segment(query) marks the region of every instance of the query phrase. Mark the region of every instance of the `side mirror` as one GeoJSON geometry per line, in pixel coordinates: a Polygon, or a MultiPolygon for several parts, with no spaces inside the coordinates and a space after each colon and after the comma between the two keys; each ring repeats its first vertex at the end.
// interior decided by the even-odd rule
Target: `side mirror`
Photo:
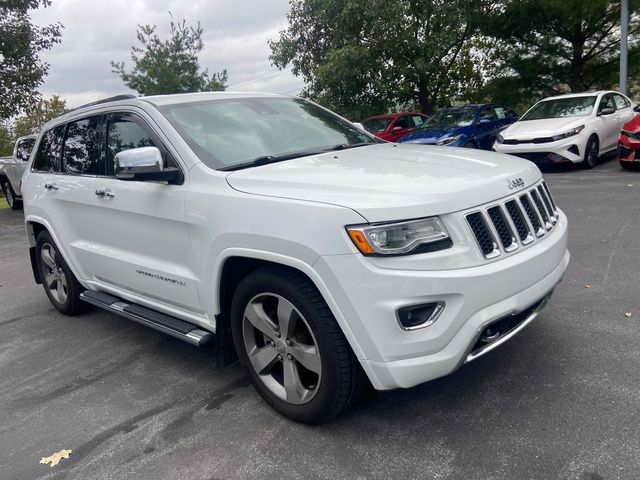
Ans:
{"type": "Polygon", "coordinates": [[[352,122],[353,125],[357,127],[357,128],[361,130],[366,131],[366,130],[362,123],[358,122],[352,122]]]}
{"type": "Polygon", "coordinates": [[[602,108],[598,113],[598,115],[610,115],[614,113],[615,113],[615,109],[611,107],[604,107],[606,108],[602,108]]]}
{"type": "Polygon", "coordinates": [[[116,154],[114,161],[114,173],[116,177],[121,180],[154,181],[164,181],[171,182],[177,180],[181,173],[179,169],[165,169],[163,166],[163,161],[161,153],[159,149],[155,147],[140,147],[122,151],[116,154]]]}
{"type": "Polygon", "coordinates": [[[639,113],[640,113],[640,105],[636,105],[633,109],[634,112],[639,113]]]}
{"type": "Polygon", "coordinates": [[[18,155],[19,159],[25,162],[29,160],[30,158],[30,153],[26,152],[23,151],[18,155]]]}

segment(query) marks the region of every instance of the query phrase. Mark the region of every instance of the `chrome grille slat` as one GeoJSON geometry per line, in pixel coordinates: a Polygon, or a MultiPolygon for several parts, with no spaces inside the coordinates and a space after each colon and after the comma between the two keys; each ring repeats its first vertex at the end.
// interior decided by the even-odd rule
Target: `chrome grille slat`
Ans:
{"type": "Polygon", "coordinates": [[[497,203],[490,204],[464,215],[468,224],[484,257],[490,259],[500,256],[503,252],[507,254],[514,252],[521,246],[526,246],[544,236],[548,230],[552,230],[558,221],[558,211],[546,183],[542,182],[518,194],[497,203]]]}

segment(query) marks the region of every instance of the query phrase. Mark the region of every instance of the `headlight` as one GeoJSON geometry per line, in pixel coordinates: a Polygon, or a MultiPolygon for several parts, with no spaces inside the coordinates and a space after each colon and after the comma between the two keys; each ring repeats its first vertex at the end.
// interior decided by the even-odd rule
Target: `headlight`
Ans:
{"type": "Polygon", "coordinates": [[[551,137],[552,141],[556,141],[576,135],[580,133],[585,127],[584,125],[581,125],[571,130],[558,135],[556,135],[551,137]]]}
{"type": "Polygon", "coordinates": [[[502,144],[504,140],[504,138],[501,134],[497,134],[496,138],[496,142],[500,144],[502,144]]]}
{"type": "Polygon", "coordinates": [[[455,142],[459,140],[463,137],[463,133],[455,136],[446,138],[442,140],[437,141],[436,144],[439,145],[447,145],[455,142]]]}
{"type": "Polygon", "coordinates": [[[358,249],[365,255],[399,255],[411,253],[418,253],[443,249],[451,246],[451,242],[444,226],[437,216],[423,219],[393,223],[373,225],[356,225],[346,227],[347,232],[358,249]]]}

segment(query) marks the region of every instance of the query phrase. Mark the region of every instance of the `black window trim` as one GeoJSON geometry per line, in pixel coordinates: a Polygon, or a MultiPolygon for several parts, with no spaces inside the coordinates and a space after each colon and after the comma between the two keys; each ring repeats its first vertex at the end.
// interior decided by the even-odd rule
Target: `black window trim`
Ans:
{"type": "Polygon", "coordinates": [[[178,180],[170,184],[175,185],[182,185],[186,178],[184,169],[180,163],[167,147],[165,143],[156,132],[156,130],[140,115],[134,112],[127,110],[115,110],[102,113],[104,117],[101,130],[103,138],[101,140],[102,147],[100,175],[97,175],[101,178],[116,178],[115,175],[106,175],[108,139],[108,128],[111,116],[123,116],[132,118],[134,122],[141,126],[150,136],[150,137],[160,151],[165,161],[170,160],[180,170],[181,174],[178,180]]]}

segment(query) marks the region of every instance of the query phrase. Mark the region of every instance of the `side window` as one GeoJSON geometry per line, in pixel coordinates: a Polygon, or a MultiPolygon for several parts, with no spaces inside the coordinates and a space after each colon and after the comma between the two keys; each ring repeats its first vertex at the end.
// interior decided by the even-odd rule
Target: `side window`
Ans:
{"type": "Polygon", "coordinates": [[[47,131],[42,135],[32,168],[33,171],[46,172],[60,172],[61,162],[62,144],[65,128],[64,124],[47,131]]]}
{"type": "Polygon", "coordinates": [[[629,107],[630,106],[630,102],[624,97],[623,96],[618,94],[614,94],[613,97],[616,109],[618,110],[629,107]]]}
{"type": "Polygon", "coordinates": [[[411,128],[410,122],[408,117],[406,116],[400,116],[396,121],[394,125],[394,128],[399,126],[404,129],[405,128],[411,128]]]}
{"type": "Polygon", "coordinates": [[[607,94],[602,97],[602,98],[599,105],[598,112],[602,111],[605,108],[613,108],[615,111],[615,105],[611,94],[607,94]]]}
{"type": "Polygon", "coordinates": [[[482,109],[480,116],[480,120],[482,120],[492,122],[497,120],[496,111],[495,113],[494,108],[489,107],[482,109]]]}
{"type": "Polygon", "coordinates": [[[20,140],[16,146],[16,154],[15,156],[17,160],[27,161],[29,158],[35,144],[35,138],[27,138],[27,139],[20,140]]]}
{"type": "Polygon", "coordinates": [[[420,127],[424,122],[425,118],[419,115],[414,115],[411,117],[416,128],[420,127]]]}
{"type": "Polygon", "coordinates": [[[94,175],[98,174],[98,163],[100,155],[99,130],[100,117],[97,116],[69,123],[64,143],[62,169],[64,173],[73,174],[77,174],[94,175]]]}
{"type": "Polygon", "coordinates": [[[107,153],[106,157],[107,165],[107,175],[113,175],[114,163],[115,155],[121,151],[146,146],[157,146],[153,139],[153,137],[141,123],[132,115],[112,115],[109,117],[107,131],[107,153]]]}
{"type": "Polygon", "coordinates": [[[503,107],[495,107],[495,113],[498,119],[502,120],[503,119],[507,118],[508,114],[507,110],[503,107]]]}

